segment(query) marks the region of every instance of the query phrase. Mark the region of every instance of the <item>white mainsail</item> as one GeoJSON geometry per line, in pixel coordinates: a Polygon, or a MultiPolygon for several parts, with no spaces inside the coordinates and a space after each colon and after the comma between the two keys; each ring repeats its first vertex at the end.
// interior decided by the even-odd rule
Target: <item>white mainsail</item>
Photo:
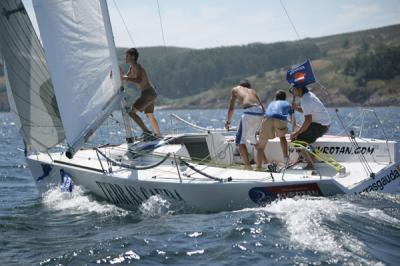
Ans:
{"type": "Polygon", "coordinates": [[[45,151],[63,141],[65,137],[60,118],[57,102],[54,94],[53,87],[44,57],[43,49],[35,32],[21,0],[0,0],[0,46],[1,52],[7,65],[5,71],[6,83],[11,110],[18,118],[19,122],[19,130],[23,137],[24,141],[28,148],[38,151],[45,151]]]}
{"type": "Polygon", "coordinates": [[[106,0],[33,0],[34,7],[42,39],[49,68],[55,88],[55,92],[59,105],[61,117],[69,147],[69,157],[81,147],[112,111],[120,107],[121,97],[120,89],[121,85],[120,74],[106,0]]]}

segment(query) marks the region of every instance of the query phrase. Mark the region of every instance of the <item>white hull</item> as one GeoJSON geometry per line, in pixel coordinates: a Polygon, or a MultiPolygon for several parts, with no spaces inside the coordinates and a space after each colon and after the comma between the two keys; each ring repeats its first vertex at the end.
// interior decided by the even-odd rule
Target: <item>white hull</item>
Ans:
{"type": "MultiPolygon", "coordinates": [[[[10,97],[15,100],[16,113],[24,119],[22,131],[26,150],[46,151],[66,138],[69,157],[76,156],[69,160],[65,155],[41,153],[29,155],[27,161],[40,193],[44,193],[52,185],[60,183],[60,170],[69,175],[75,184],[80,185],[94,194],[115,204],[128,208],[135,209],[150,196],[158,194],[182,203],[196,211],[217,211],[238,209],[267,203],[278,198],[300,195],[325,196],[372,191],[395,193],[399,192],[400,172],[400,155],[398,143],[364,139],[358,139],[359,147],[344,137],[321,137],[316,145],[323,153],[332,155],[347,170],[340,174],[321,161],[316,164],[316,172],[299,169],[299,163],[283,172],[277,173],[244,170],[232,139],[212,130],[201,128],[175,116],[171,116],[208,134],[175,135],[156,143],[136,143],[130,147],[123,145],[98,149],[79,149],[115,108],[119,109],[122,97],[119,70],[106,1],[53,1],[35,0],[34,6],[49,66],[49,72],[43,58],[39,41],[33,32],[25,12],[14,12],[23,10],[19,1],[1,1],[5,16],[0,23],[6,27],[1,39],[2,54],[5,55],[9,70],[20,69],[24,72],[10,71],[8,76],[10,97]],[[366,169],[359,159],[360,155],[369,164],[366,169]],[[148,165],[139,170],[126,165],[148,165]],[[43,71],[40,75],[34,71],[38,65],[43,71]],[[54,87],[54,94],[49,78],[50,74],[54,87]],[[25,24],[25,30],[15,30],[25,24]],[[115,165],[107,165],[112,159],[115,165]],[[23,69],[21,64],[31,66],[23,69]],[[160,158],[167,158],[159,164],[160,158]],[[195,161],[207,162],[202,165],[195,161]],[[11,6],[17,9],[8,10],[11,6]],[[12,14],[13,19],[7,19],[12,14]]],[[[278,140],[272,140],[266,148],[267,158],[271,161],[283,162],[282,154],[278,140]]],[[[291,152],[291,162],[296,161],[297,153],[291,152]]],[[[255,149],[248,147],[253,158],[255,149]]],[[[125,107],[121,106],[125,116],[125,107]]]]}
{"type": "MultiPolygon", "coordinates": [[[[74,183],[83,187],[97,196],[119,206],[130,209],[136,209],[152,195],[161,195],[169,200],[184,204],[188,208],[197,212],[212,212],[238,209],[266,204],[278,198],[293,197],[298,195],[329,196],[340,194],[352,194],[367,191],[374,191],[392,193],[400,193],[400,168],[397,143],[391,142],[388,149],[396,163],[385,162],[388,158],[386,145],[383,141],[369,140],[362,140],[360,151],[364,147],[370,147],[369,152],[373,148],[372,154],[367,155],[368,148],[364,149],[366,158],[373,157],[375,161],[369,160],[369,165],[375,174],[375,178],[368,177],[361,164],[355,160],[350,160],[357,154],[348,154],[345,147],[349,145],[345,138],[322,137],[319,145],[328,152],[344,151],[342,155],[338,154],[335,158],[343,157],[346,162],[340,162],[346,169],[346,173],[341,174],[337,173],[327,165],[319,162],[315,166],[319,173],[308,170],[295,169],[287,169],[285,174],[245,170],[238,167],[227,167],[203,165],[190,162],[192,166],[202,172],[196,172],[182,164],[177,167],[175,157],[171,156],[159,166],[145,170],[135,170],[111,165],[112,172],[108,172],[108,167],[105,158],[100,165],[95,149],[80,150],[73,159],[68,159],[64,156],[59,154],[52,154],[51,158],[46,154],[32,155],[27,158],[33,176],[40,192],[45,192],[50,184],[58,184],[60,179],[59,169],[62,169],[70,175],[74,183]],[[206,177],[201,173],[224,179],[224,183],[206,177]]],[[[180,156],[189,157],[188,143],[162,145],[154,149],[151,153],[165,154],[170,152],[180,156]]],[[[100,149],[116,158],[124,158],[127,145],[100,149]]],[[[280,155],[279,144],[275,139],[267,148],[269,152],[268,158],[274,158],[271,152],[279,155],[275,156],[278,160],[280,155]]],[[[149,155],[144,155],[135,163],[142,164],[152,164],[156,159],[149,155]]],[[[236,160],[233,148],[231,153],[223,159],[236,160]]],[[[233,145],[227,141],[224,145],[233,145]]],[[[212,149],[208,149],[212,158],[212,149]]]]}

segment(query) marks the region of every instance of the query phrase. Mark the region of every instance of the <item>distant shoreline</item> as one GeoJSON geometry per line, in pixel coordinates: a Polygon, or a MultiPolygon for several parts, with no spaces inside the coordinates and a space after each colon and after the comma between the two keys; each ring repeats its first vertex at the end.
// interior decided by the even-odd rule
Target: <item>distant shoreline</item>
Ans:
{"type": "MultiPolygon", "coordinates": [[[[227,108],[231,88],[235,86],[241,78],[247,78],[256,90],[262,102],[266,104],[273,99],[276,90],[287,88],[288,84],[285,79],[288,64],[301,63],[303,57],[299,55],[299,47],[295,42],[289,41],[269,44],[255,43],[247,45],[194,50],[185,48],[171,47],[167,56],[164,47],[144,47],[140,48],[142,63],[153,79],[159,96],[156,106],[156,110],[179,110],[227,108]]],[[[400,70],[397,66],[400,59],[400,24],[350,33],[314,38],[308,38],[303,41],[309,51],[314,73],[323,84],[316,84],[310,87],[326,106],[333,108],[338,107],[377,107],[400,106],[400,70]],[[383,63],[380,58],[386,58],[383,63]],[[319,88],[326,88],[322,92],[319,88]]],[[[0,112],[9,112],[9,107],[3,74],[0,68],[0,112]]],[[[119,61],[123,65],[125,48],[118,48],[119,61]]]]}
{"type": "MultiPolygon", "coordinates": [[[[214,110],[227,109],[228,107],[229,106],[223,107],[216,107],[214,108],[193,106],[194,107],[174,107],[170,105],[162,105],[164,106],[159,106],[155,108],[155,111],[176,110],[196,110],[194,109],[200,110],[204,110],[209,109],[207,110],[214,109],[214,110]]],[[[396,108],[400,108],[400,106],[394,105],[379,105],[373,106],[375,105],[362,106],[357,105],[359,106],[354,105],[356,106],[325,106],[328,108],[390,108],[394,107],[396,108]]],[[[0,113],[12,113],[8,110],[0,110],[0,113]]],[[[235,109],[239,110],[241,109],[238,105],[235,109]]]]}

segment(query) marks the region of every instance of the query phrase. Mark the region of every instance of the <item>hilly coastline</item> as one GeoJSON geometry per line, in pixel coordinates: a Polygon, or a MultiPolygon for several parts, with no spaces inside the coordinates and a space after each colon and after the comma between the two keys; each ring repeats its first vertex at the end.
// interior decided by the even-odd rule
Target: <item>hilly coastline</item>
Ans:
{"type": "MultiPolygon", "coordinates": [[[[288,85],[285,79],[287,69],[292,65],[301,63],[307,58],[311,59],[316,77],[320,83],[310,87],[329,106],[377,106],[400,105],[400,91],[399,87],[400,77],[400,24],[376,29],[316,38],[308,38],[301,41],[272,43],[273,44],[254,43],[246,45],[201,49],[196,49],[172,47],[148,47],[138,48],[140,53],[139,61],[146,69],[157,89],[159,96],[159,106],[174,108],[211,108],[226,107],[230,89],[237,84],[240,79],[248,78],[264,103],[270,100],[277,89],[288,89],[288,85]]],[[[5,111],[9,110],[4,81],[2,62],[0,58],[0,110],[5,111]]],[[[118,48],[118,55],[122,65],[124,62],[124,52],[127,48],[118,48]]],[[[127,91],[134,97],[138,92],[130,86],[127,91]]]]}

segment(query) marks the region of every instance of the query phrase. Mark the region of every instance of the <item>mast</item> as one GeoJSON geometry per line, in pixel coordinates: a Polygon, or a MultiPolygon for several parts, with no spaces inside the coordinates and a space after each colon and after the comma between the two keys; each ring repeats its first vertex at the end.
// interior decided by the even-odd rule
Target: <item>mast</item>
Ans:
{"type": "MultiPolygon", "coordinates": [[[[110,47],[115,47],[114,37],[113,35],[111,23],[109,16],[108,8],[107,3],[106,1],[101,1],[100,3],[102,6],[102,13],[104,18],[106,30],[107,38],[110,47]]],[[[124,124],[126,134],[126,138],[128,142],[132,141],[133,134],[131,129],[130,118],[128,117],[127,110],[127,104],[125,99],[122,99],[121,102],[120,107],[124,124]]],[[[116,49],[112,49],[111,54],[112,57],[114,61],[118,62],[118,58],[117,56],[116,49]]],[[[115,65],[119,68],[113,69],[114,73],[119,73],[120,76],[120,73],[121,75],[119,65],[115,65]]],[[[120,85],[123,91],[123,86],[120,82],[120,85]]],[[[120,80],[122,83],[121,79],[120,80]]]]}

